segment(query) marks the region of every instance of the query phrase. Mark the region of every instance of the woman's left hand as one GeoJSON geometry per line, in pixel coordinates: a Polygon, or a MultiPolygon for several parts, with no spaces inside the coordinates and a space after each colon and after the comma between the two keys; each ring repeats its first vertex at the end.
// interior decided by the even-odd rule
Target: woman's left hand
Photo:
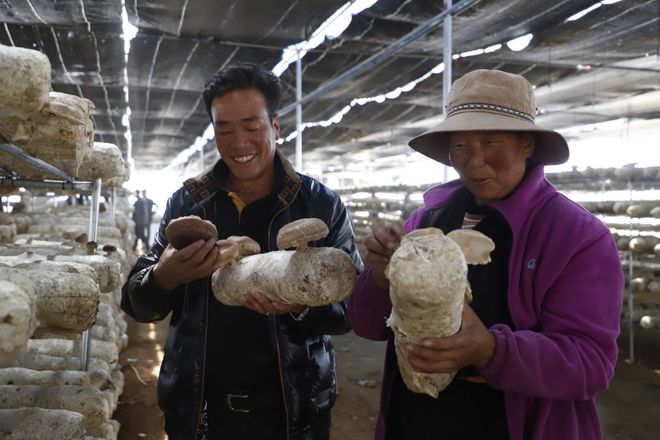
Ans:
{"type": "Polygon", "coordinates": [[[422,341],[422,345],[412,344],[407,344],[408,359],[414,370],[421,373],[452,373],[465,366],[472,365],[479,367],[485,367],[491,359],[495,349],[495,338],[485,326],[470,306],[466,303],[463,311],[461,329],[455,334],[447,337],[437,338],[428,338],[422,341]]]}

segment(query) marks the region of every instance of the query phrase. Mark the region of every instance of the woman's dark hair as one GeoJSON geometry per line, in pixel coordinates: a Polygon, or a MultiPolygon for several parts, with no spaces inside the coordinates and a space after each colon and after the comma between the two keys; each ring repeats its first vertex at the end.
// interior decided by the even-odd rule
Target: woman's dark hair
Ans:
{"type": "Polygon", "coordinates": [[[235,65],[229,66],[220,70],[214,74],[207,80],[203,93],[203,97],[208,115],[212,120],[211,106],[212,102],[215,97],[219,97],[236,90],[255,89],[261,92],[265,97],[268,114],[271,121],[279,108],[281,100],[281,87],[279,78],[270,71],[254,63],[245,62],[235,65]]]}

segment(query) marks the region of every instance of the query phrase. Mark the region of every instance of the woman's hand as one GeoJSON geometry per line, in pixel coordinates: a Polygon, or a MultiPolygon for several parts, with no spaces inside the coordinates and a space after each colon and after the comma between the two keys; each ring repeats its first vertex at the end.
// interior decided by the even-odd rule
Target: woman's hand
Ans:
{"type": "Polygon", "coordinates": [[[168,292],[174,290],[178,285],[209,276],[221,265],[221,256],[216,241],[212,239],[205,240],[198,240],[182,249],[177,250],[170,243],[163,252],[159,260],[154,267],[152,275],[156,284],[163,290],[168,292]]]}
{"type": "Polygon", "coordinates": [[[408,353],[408,360],[415,371],[422,373],[453,373],[465,366],[472,365],[479,367],[485,367],[491,359],[495,349],[495,338],[484,325],[470,306],[466,303],[463,311],[461,328],[457,333],[451,336],[440,338],[426,338],[421,345],[411,344],[406,346],[408,353]]]}
{"type": "Polygon", "coordinates": [[[385,276],[384,271],[394,251],[399,247],[401,238],[403,237],[403,226],[399,223],[392,223],[377,227],[372,230],[372,235],[365,240],[364,244],[367,250],[367,253],[364,260],[366,265],[372,268],[372,278],[375,284],[381,288],[389,288],[389,282],[385,276]]]}

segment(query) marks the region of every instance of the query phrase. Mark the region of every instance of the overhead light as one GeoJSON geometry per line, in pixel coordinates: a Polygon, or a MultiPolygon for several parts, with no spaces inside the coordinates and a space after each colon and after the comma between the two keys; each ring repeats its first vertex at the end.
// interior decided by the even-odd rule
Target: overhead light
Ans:
{"type": "Polygon", "coordinates": [[[352,20],[352,16],[358,14],[364,10],[372,6],[379,0],[355,0],[345,4],[332,15],[315,30],[309,39],[287,47],[283,51],[280,62],[271,70],[279,77],[286,70],[288,66],[299,58],[301,59],[306,55],[307,51],[317,47],[327,39],[331,40],[337,38],[350,24],[352,20]]]}
{"type": "Polygon", "coordinates": [[[473,56],[480,55],[484,53],[484,49],[480,49],[482,48],[474,50],[460,53],[460,57],[465,58],[463,57],[468,57],[473,56]]]}
{"type": "Polygon", "coordinates": [[[569,17],[566,21],[574,21],[579,19],[591,12],[595,10],[603,5],[603,2],[599,2],[595,4],[573,15],[569,17]]]}
{"type": "Polygon", "coordinates": [[[507,42],[506,44],[509,49],[513,51],[521,51],[527,47],[531,41],[533,37],[533,33],[528,33],[528,34],[515,38],[507,42]]]}
{"type": "Polygon", "coordinates": [[[501,49],[502,45],[501,44],[497,44],[488,47],[484,49],[484,53],[491,53],[501,49]]]}

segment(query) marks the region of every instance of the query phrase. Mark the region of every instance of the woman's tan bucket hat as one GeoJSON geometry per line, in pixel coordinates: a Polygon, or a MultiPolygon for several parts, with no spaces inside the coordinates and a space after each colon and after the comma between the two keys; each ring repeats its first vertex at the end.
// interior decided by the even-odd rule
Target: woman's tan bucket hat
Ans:
{"type": "Polygon", "coordinates": [[[562,164],[569,158],[569,150],[566,140],[557,132],[540,127],[534,123],[536,112],[535,97],[531,84],[522,76],[497,70],[482,70],[471,71],[454,82],[449,93],[446,119],[434,128],[410,140],[409,146],[422,154],[451,167],[449,156],[449,136],[452,132],[467,131],[520,131],[533,133],[535,140],[535,151],[531,159],[544,164],[562,164]]]}

